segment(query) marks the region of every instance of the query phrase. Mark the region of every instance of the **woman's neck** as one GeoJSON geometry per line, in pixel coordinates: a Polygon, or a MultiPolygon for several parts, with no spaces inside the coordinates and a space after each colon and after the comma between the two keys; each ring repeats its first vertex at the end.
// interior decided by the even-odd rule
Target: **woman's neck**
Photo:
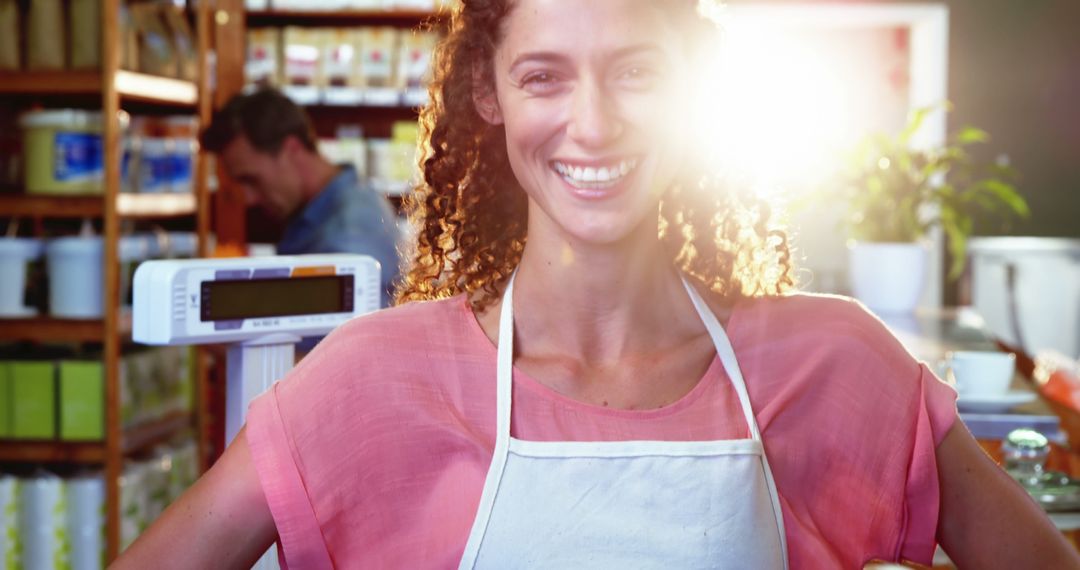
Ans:
{"type": "Polygon", "coordinates": [[[561,354],[587,365],[611,363],[701,334],[704,329],[667,254],[653,229],[634,232],[635,237],[616,244],[584,244],[554,232],[534,232],[532,226],[515,283],[515,343],[518,354],[561,354]]]}

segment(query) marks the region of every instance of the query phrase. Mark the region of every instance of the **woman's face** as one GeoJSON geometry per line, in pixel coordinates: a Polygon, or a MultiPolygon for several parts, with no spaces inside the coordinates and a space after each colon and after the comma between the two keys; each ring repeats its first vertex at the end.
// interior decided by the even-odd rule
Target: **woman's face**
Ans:
{"type": "Polygon", "coordinates": [[[478,96],[478,109],[489,121],[505,125],[510,166],[530,198],[530,240],[536,231],[553,230],[565,239],[600,244],[618,243],[640,230],[655,237],[657,204],[663,191],[671,184],[681,164],[677,126],[688,119],[683,101],[690,98],[676,89],[687,71],[684,45],[665,10],[675,9],[674,3],[649,0],[518,0],[504,25],[504,38],[496,50],[494,63],[495,99],[478,96]]]}

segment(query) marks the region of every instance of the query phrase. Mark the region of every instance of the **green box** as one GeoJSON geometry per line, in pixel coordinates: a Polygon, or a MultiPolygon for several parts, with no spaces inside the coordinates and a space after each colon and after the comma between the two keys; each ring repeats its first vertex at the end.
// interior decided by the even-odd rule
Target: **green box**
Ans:
{"type": "Polygon", "coordinates": [[[51,362],[38,362],[12,361],[10,365],[10,374],[12,385],[12,437],[18,439],[53,439],[56,435],[56,391],[55,364],[51,362]]]}
{"type": "Polygon", "coordinates": [[[0,361],[0,438],[10,438],[12,434],[12,387],[10,365],[8,361],[0,361]]]}
{"type": "Polygon", "coordinates": [[[60,419],[60,439],[68,441],[99,441],[104,439],[104,371],[101,361],[63,361],[59,365],[60,419]]]}

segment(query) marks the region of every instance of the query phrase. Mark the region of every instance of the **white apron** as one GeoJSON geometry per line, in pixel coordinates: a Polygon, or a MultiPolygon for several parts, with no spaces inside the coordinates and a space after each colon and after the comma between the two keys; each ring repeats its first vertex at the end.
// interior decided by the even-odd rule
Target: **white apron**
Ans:
{"type": "Polygon", "coordinates": [[[657,569],[726,568],[787,569],[787,550],[780,504],[743,379],[731,345],[720,323],[695,290],[683,280],[695,307],[706,326],[723,365],[737,393],[751,434],[751,439],[690,442],[644,441],[582,442],[539,442],[518,440],[510,436],[513,336],[513,276],[504,293],[501,312],[497,367],[497,433],[494,454],[460,568],[657,569]]]}

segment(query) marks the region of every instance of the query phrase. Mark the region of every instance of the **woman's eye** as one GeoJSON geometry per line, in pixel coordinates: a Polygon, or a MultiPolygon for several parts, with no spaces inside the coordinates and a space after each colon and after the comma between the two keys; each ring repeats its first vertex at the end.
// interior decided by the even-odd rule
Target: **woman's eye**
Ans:
{"type": "Polygon", "coordinates": [[[641,66],[629,68],[622,72],[619,77],[620,81],[634,88],[650,88],[654,86],[658,78],[658,74],[650,68],[641,66]]]}
{"type": "Polygon", "coordinates": [[[527,85],[549,83],[553,81],[553,77],[547,73],[537,73],[526,76],[522,81],[522,85],[527,85]]]}
{"type": "Polygon", "coordinates": [[[536,72],[524,76],[520,81],[520,87],[527,92],[536,95],[546,95],[556,93],[562,84],[559,77],[555,74],[548,72],[536,72]]]}

